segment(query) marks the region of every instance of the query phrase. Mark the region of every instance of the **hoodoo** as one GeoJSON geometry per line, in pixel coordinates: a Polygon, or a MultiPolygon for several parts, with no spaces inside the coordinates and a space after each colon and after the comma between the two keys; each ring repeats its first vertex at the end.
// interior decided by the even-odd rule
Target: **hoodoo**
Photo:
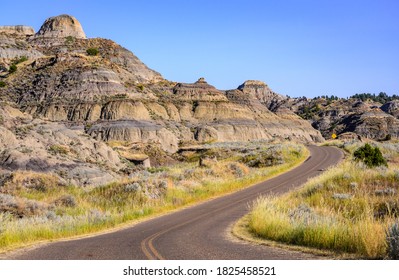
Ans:
{"type": "Polygon", "coordinates": [[[74,37],[80,39],[86,39],[86,36],[81,25],[78,20],[74,17],[69,15],[59,15],[61,16],[52,17],[46,20],[36,35],[36,37],[53,38],[64,38],[69,36],[74,37]]]}

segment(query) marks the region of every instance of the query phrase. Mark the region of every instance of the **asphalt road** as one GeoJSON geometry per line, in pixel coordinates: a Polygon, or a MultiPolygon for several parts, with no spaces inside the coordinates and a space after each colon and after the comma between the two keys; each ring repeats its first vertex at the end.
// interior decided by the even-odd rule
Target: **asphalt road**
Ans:
{"type": "Polygon", "coordinates": [[[325,147],[309,146],[311,156],[300,166],[286,173],[241,191],[211,200],[189,208],[143,222],[131,227],[114,232],[81,239],[51,243],[32,249],[24,250],[8,255],[8,259],[46,260],[55,259],[105,259],[109,260],[128,259],[176,259],[180,260],[209,259],[238,259],[313,259],[317,257],[308,254],[271,247],[252,244],[232,239],[228,233],[228,228],[236,221],[248,212],[248,205],[261,194],[281,194],[303,184],[311,177],[318,175],[325,169],[341,160],[343,156],[341,151],[332,147],[325,147]]]}

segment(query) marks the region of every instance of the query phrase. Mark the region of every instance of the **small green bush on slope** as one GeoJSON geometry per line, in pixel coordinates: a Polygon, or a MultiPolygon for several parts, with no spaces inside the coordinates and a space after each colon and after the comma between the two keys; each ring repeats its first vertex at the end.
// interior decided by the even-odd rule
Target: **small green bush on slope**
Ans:
{"type": "Polygon", "coordinates": [[[86,51],[89,56],[95,56],[99,54],[99,50],[96,48],[88,48],[90,49],[86,49],[88,50],[86,51]]]}
{"type": "Polygon", "coordinates": [[[357,149],[354,153],[354,158],[357,160],[362,161],[369,167],[382,166],[380,165],[387,166],[387,162],[385,158],[383,156],[379,148],[378,147],[374,147],[374,148],[369,144],[368,143],[363,146],[357,149]]]}

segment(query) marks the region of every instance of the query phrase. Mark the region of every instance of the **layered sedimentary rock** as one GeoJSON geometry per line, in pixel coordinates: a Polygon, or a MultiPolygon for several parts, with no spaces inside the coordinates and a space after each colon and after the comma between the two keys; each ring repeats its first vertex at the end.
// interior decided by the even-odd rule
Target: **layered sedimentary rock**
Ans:
{"type": "Polygon", "coordinates": [[[137,142],[158,144],[165,151],[172,153],[176,152],[178,148],[178,139],[172,132],[160,125],[154,122],[133,120],[121,120],[115,121],[101,122],[92,126],[88,131],[89,135],[96,139],[103,140],[113,140],[133,142],[137,142]]]}
{"type": "Polygon", "coordinates": [[[272,91],[268,86],[268,85],[261,81],[250,80],[243,83],[237,88],[244,93],[251,96],[259,101],[269,109],[273,110],[287,98],[283,96],[272,91]]]}
{"type": "Polygon", "coordinates": [[[29,26],[19,25],[15,26],[0,26],[0,32],[1,34],[10,35],[14,35],[31,36],[35,34],[35,32],[33,28],[29,26]]]}
{"type": "Polygon", "coordinates": [[[19,59],[23,57],[37,58],[42,56],[43,54],[39,51],[31,47],[27,40],[27,38],[31,37],[34,33],[33,28],[26,26],[0,26],[0,75],[5,75],[8,71],[10,66],[13,62],[13,60],[19,59]]]}
{"type": "Polygon", "coordinates": [[[399,118],[399,100],[394,100],[387,103],[382,106],[381,105],[381,110],[385,111],[384,112],[389,114],[397,118],[399,118]]]}
{"type": "Polygon", "coordinates": [[[28,28],[16,27],[0,28],[0,102],[9,109],[22,114],[19,118],[11,117],[4,113],[5,124],[1,124],[0,168],[8,170],[14,169],[52,171],[62,174],[64,179],[82,185],[104,183],[116,178],[126,167],[115,152],[103,142],[121,142],[133,145],[152,145],[169,153],[174,153],[183,145],[194,142],[199,143],[214,141],[295,140],[306,142],[323,141],[322,135],[306,121],[294,114],[284,103],[286,98],[272,91],[265,83],[257,81],[247,81],[235,90],[222,91],[209,84],[202,78],[193,83],[178,83],[167,81],[158,73],[150,69],[128,50],[107,39],[87,39],[80,23],[72,16],[62,15],[47,20],[36,34],[28,28]],[[98,54],[89,53],[88,49],[96,49],[98,54]],[[13,63],[16,67],[13,72],[8,70],[13,63]]]}
{"type": "Polygon", "coordinates": [[[180,83],[176,85],[173,89],[176,99],[187,101],[227,101],[227,99],[223,92],[218,90],[214,87],[210,85],[206,82],[204,78],[200,78],[198,81],[193,84],[184,83],[180,83]]]}
{"type": "Polygon", "coordinates": [[[362,137],[379,140],[389,137],[399,137],[399,120],[395,117],[395,101],[389,103],[381,107],[381,104],[369,101],[363,101],[352,98],[350,99],[343,99],[332,101],[328,101],[322,98],[304,101],[301,101],[300,105],[296,107],[296,112],[311,122],[313,127],[321,131],[325,138],[331,138],[331,134],[340,134],[348,132],[352,132],[357,134],[362,137]]]}

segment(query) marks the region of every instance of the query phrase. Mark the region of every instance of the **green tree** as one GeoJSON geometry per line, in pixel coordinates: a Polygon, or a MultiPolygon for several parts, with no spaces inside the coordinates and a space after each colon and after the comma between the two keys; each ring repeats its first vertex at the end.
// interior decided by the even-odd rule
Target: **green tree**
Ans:
{"type": "Polygon", "coordinates": [[[387,162],[385,158],[383,156],[379,148],[377,147],[373,147],[369,144],[365,144],[365,145],[359,148],[354,152],[354,156],[356,160],[361,161],[362,161],[369,167],[382,166],[380,165],[387,166],[387,162]]]}

